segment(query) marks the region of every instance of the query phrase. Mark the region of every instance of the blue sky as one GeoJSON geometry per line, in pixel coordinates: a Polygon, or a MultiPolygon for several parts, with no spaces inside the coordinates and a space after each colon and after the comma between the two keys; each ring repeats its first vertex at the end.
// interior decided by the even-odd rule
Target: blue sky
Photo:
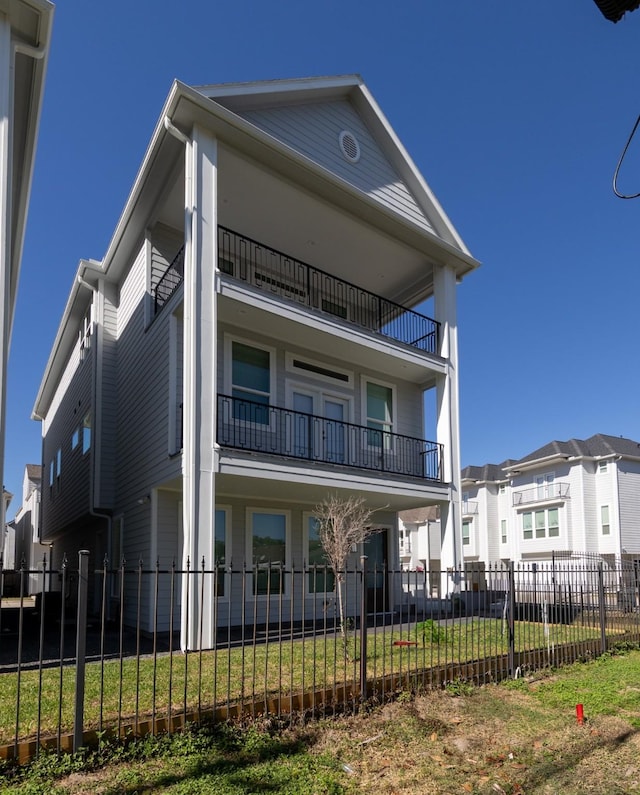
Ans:
{"type": "MultiPolygon", "coordinates": [[[[640,10],[615,25],[605,20],[592,0],[541,0],[537,3],[415,0],[302,4],[284,0],[213,3],[208,0],[113,0],[109,4],[59,0],[56,11],[9,369],[5,485],[15,495],[9,517],[19,508],[24,464],[40,462],[40,428],[30,413],[79,259],[103,257],[173,78],[192,84],[351,73],[360,73],[481,267],[459,288],[459,331],[462,464],[479,464],[520,457],[551,440],[606,433],[640,439],[638,344],[640,304],[640,202],[615,199],[610,186],[616,161],[640,110],[640,80],[637,67],[640,10]]],[[[621,173],[622,190],[640,192],[640,134],[621,173]]]]}

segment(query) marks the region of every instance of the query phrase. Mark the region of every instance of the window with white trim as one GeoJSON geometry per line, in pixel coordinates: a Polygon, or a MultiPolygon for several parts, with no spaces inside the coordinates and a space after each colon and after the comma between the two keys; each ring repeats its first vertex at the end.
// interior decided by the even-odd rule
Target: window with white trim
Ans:
{"type": "Polygon", "coordinates": [[[501,542],[502,544],[506,544],[508,539],[507,534],[507,521],[506,519],[502,519],[500,524],[501,526],[501,542]]]}
{"type": "Polygon", "coordinates": [[[87,413],[83,419],[82,426],[82,448],[83,454],[88,452],[91,446],[91,414],[87,413]]]}
{"type": "Polygon", "coordinates": [[[603,474],[607,473],[608,469],[608,462],[605,460],[603,460],[598,462],[598,472],[599,474],[603,474]]]}
{"type": "Polygon", "coordinates": [[[522,513],[522,528],[524,540],[531,540],[534,536],[534,529],[536,539],[559,537],[560,533],[559,522],[559,509],[557,508],[542,509],[522,513]]]}
{"type": "Polygon", "coordinates": [[[271,401],[272,381],[272,371],[271,352],[267,349],[248,344],[237,340],[230,340],[231,371],[230,376],[231,395],[234,399],[233,418],[258,424],[265,425],[269,424],[269,412],[268,407],[271,401]]]}
{"type": "Polygon", "coordinates": [[[385,447],[389,447],[389,434],[393,431],[394,405],[394,389],[391,385],[378,383],[371,381],[365,381],[365,422],[368,429],[367,436],[367,441],[370,446],[382,448],[384,440],[385,447]]]}
{"type": "Polygon", "coordinates": [[[463,545],[470,545],[470,538],[471,520],[464,520],[462,524],[462,541],[463,545]]]}
{"type": "Polygon", "coordinates": [[[289,512],[265,509],[248,509],[248,529],[249,535],[248,542],[253,568],[253,593],[258,596],[273,595],[284,593],[284,571],[289,558],[289,512]]]}
{"type": "Polygon", "coordinates": [[[307,568],[307,593],[316,594],[333,593],[335,589],[335,576],[328,564],[327,558],[318,533],[318,521],[313,515],[304,514],[303,518],[305,535],[304,536],[304,557],[307,568]]]}
{"type": "Polygon", "coordinates": [[[609,505],[603,505],[600,507],[601,529],[602,535],[610,535],[610,522],[609,505]]]}

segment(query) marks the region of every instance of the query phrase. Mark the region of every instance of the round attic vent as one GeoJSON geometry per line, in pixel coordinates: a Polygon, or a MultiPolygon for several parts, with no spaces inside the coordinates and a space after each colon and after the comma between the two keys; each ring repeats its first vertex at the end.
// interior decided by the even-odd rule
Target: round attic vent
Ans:
{"type": "Polygon", "coordinates": [[[344,157],[349,161],[356,164],[360,158],[360,146],[354,134],[344,129],[339,136],[339,144],[344,157]]]}

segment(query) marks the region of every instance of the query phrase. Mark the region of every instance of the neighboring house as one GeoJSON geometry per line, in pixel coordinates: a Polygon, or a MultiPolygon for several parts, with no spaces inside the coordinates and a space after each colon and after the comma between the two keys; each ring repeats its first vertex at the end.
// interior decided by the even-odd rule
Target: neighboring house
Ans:
{"type": "Polygon", "coordinates": [[[35,571],[42,571],[45,564],[49,567],[51,551],[49,545],[40,543],[40,510],[42,469],[40,465],[28,464],[25,468],[23,480],[22,503],[16,514],[13,524],[15,529],[15,567],[19,568],[24,564],[25,569],[29,571],[28,592],[34,593],[42,589],[42,579],[35,571]]]}
{"type": "Polygon", "coordinates": [[[596,559],[613,562],[621,558],[640,561],[640,444],[626,438],[597,434],[585,440],[553,441],[521,459],[480,467],[467,467],[462,470],[462,491],[468,507],[463,513],[463,539],[465,559],[494,564],[500,561],[520,561],[532,563],[548,563],[559,558],[596,559]]]}
{"type": "MultiPolygon", "coordinates": [[[[36,400],[33,417],[43,422],[42,542],[54,542],[54,563],[86,547],[92,555],[90,571],[106,557],[116,567],[123,555],[129,565],[211,564],[301,567],[317,546],[313,508],[329,493],[362,495],[373,508],[380,529],[366,545],[370,563],[397,565],[396,512],[407,508],[439,506],[443,530],[442,560],[453,566],[461,554],[456,284],[477,266],[359,76],[196,87],[173,83],[131,193],[103,261],[81,261],[36,400]],[[424,392],[434,391],[435,416],[424,417],[424,392]]],[[[209,580],[180,616],[183,647],[194,647],[201,620],[204,645],[211,645],[215,628],[209,580]]],[[[218,621],[242,622],[243,598],[226,577],[218,585],[218,621]]],[[[267,616],[266,575],[260,573],[246,585],[258,620],[267,616]]],[[[143,585],[142,621],[152,622],[153,583],[143,585]]],[[[287,601],[289,581],[276,573],[270,586],[287,601]]],[[[157,622],[167,628],[169,604],[163,593],[157,622]]]]}
{"type": "MultiPolygon", "coordinates": [[[[0,552],[2,559],[2,566],[0,566],[0,570],[11,570],[15,569],[16,563],[16,546],[15,542],[16,536],[14,522],[8,522],[4,524],[4,532],[0,548],[0,552]]],[[[3,489],[3,495],[2,504],[3,516],[6,516],[7,511],[13,496],[11,493],[3,489]]]]}
{"type": "MultiPolygon", "coordinates": [[[[7,363],[23,246],[43,90],[49,48],[54,5],[46,0],[0,0],[0,483],[3,482],[6,383],[7,363]]],[[[0,526],[4,526],[4,513],[0,518],[0,526]]]]}

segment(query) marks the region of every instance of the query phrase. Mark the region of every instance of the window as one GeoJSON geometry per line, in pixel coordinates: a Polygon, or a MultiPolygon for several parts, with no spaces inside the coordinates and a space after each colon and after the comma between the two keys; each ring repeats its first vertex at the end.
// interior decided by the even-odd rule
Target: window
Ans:
{"type": "Polygon", "coordinates": [[[547,499],[554,496],[553,483],[555,477],[555,473],[551,472],[535,477],[535,482],[537,489],[537,499],[547,499]]]}
{"type": "Polygon", "coordinates": [[[60,447],[57,451],[56,456],[56,479],[59,479],[61,474],[61,449],[60,447]]]}
{"type": "Polygon", "coordinates": [[[501,523],[501,543],[506,544],[508,539],[507,536],[507,520],[502,518],[501,523]]]}
{"type": "Polygon", "coordinates": [[[49,473],[49,486],[52,487],[54,482],[55,464],[53,458],[50,462],[49,473]]]}
{"type": "Polygon", "coordinates": [[[534,512],[529,511],[522,514],[523,539],[530,540],[533,538],[533,532],[535,527],[535,539],[559,537],[559,508],[550,508],[548,509],[541,509],[534,512]]]}
{"type": "Polygon", "coordinates": [[[91,414],[89,413],[83,418],[82,429],[82,448],[83,454],[89,451],[91,444],[91,414]]]}
{"type": "Polygon", "coordinates": [[[307,547],[306,551],[306,559],[308,568],[307,583],[307,591],[311,594],[320,594],[333,592],[335,588],[335,577],[333,572],[328,566],[328,562],[318,534],[318,523],[315,517],[305,514],[307,547]]]}
{"type": "Polygon", "coordinates": [[[610,535],[610,528],[609,505],[602,505],[600,510],[601,514],[601,527],[602,535],[610,535]]]}
{"type": "Polygon", "coordinates": [[[258,424],[267,425],[269,421],[269,414],[268,407],[270,402],[271,384],[270,354],[268,350],[258,348],[236,341],[231,342],[231,393],[234,400],[233,415],[235,419],[254,422],[258,424]]]}
{"type": "Polygon", "coordinates": [[[608,467],[608,463],[605,459],[605,461],[599,461],[598,464],[598,473],[601,474],[607,473],[608,467]]]}
{"type": "Polygon", "coordinates": [[[72,434],[71,441],[71,449],[74,450],[79,445],[80,433],[80,428],[75,428],[72,434]]]}
{"type": "Polygon", "coordinates": [[[278,594],[284,592],[284,569],[287,561],[288,535],[288,515],[277,511],[259,510],[249,511],[249,518],[250,546],[254,571],[253,591],[255,595],[278,594]]]}
{"type": "Polygon", "coordinates": [[[393,389],[389,386],[366,381],[366,426],[370,429],[367,433],[368,444],[375,447],[382,447],[384,439],[388,445],[389,438],[385,435],[392,431],[393,425],[393,389]]]}
{"type": "Polygon", "coordinates": [[[92,314],[92,306],[90,306],[87,311],[81,322],[79,330],[79,341],[80,349],[82,353],[90,348],[92,329],[93,331],[92,314]]]}
{"type": "Polygon", "coordinates": [[[464,520],[462,526],[462,541],[463,545],[470,545],[470,530],[471,520],[464,520]]]}
{"type": "Polygon", "coordinates": [[[221,597],[225,596],[226,591],[228,587],[226,582],[227,574],[225,568],[227,564],[228,557],[227,542],[227,532],[229,528],[229,519],[228,517],[229,509],[225,508],[215,508],[215,529],[214,552],[214,560],[216,576],[216,596],[221,597]]]}
{"type": "Polygon", "coordinates": [[[501,483],[500,485],[499,483],[499,493],[501,494],[505,494],[506,492],[506,485],[505,483],[501,483]]]}

